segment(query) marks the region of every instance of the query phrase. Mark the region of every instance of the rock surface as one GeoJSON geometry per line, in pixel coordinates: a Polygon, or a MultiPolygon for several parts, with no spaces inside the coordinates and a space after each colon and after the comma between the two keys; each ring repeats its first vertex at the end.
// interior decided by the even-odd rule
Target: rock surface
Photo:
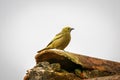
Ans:
{"type": "Polygon", "coordinates": [[[25,75],[24,80],[84,80],[101,80],[119,80],[120,78],[120,64],[119,62],[115,62],[101,59],[94,58],[82,55],[79,55],[77,54],[64,51],[55,49],[49,49],[47,50],[43,50],[35,56],[36,64],[32,69],[28,70],[26,76],[25,75]]]}

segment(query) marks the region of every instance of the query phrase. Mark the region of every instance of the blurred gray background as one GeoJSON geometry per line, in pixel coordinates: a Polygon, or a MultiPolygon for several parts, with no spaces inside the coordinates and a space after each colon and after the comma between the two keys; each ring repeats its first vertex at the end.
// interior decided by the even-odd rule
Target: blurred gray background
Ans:
{"type": "Polygon", "coordinates": [[[95,57],[114,61],[120,62],[120,0],[0,0],[0,55],[0,80],[22,80],[26,72],[26,70],[32,68],[35,64],[34,56],[35,56],[37,51],[45,47],[51,40],[54,36],[56,34],[61,31],[61,29],[65,26],[70,26],[76,29],[71,33],[72,37],[72,39],[70,43],[66,49],[64,50],[68,51],[81,54],[95,57]]]}

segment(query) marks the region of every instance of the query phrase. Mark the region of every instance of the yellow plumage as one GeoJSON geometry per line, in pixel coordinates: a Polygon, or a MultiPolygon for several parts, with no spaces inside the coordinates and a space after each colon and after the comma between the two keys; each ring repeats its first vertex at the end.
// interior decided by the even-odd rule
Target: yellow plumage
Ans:
{"type": "Polygon", "coordinates": [[[66,47],[69,43],[71,39],[71,34],[70,33],[72,29],[73,31],[73,28],[69,27],[64,27],[61,32],[56,35],[53,39],[47,46],[46,48],[53,49],[53,48],[58,49],[64,50],[65,47],[66,49],[66,47]]]}
{"type": "Polygon", "coordinates": [[[42,49],[42,50],[38,51],[38,53],[42,51],[43,50],[48,49],[59,49],[64,50],[69,43],[71,39],[71,35],[70,32],[75,28],[68,27],[64,27],[61,32],[56,35],[53,39],[46,47],[47,48],[42,49]]]}

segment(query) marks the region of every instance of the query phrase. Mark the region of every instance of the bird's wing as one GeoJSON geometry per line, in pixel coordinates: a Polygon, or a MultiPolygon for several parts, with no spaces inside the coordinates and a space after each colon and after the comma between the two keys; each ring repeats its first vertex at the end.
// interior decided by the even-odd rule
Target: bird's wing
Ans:
{"type": "Polygon", "coordinates": [[[62,33],[58,33],[53,39],[47,46],[48,46],[53,42],[58,39],[62,37],[64,35],[62,33]]]}

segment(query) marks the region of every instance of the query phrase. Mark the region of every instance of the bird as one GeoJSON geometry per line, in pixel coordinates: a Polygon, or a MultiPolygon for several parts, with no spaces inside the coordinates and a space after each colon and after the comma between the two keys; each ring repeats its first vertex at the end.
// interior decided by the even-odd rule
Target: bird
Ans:
{"type": "MultiPolygon", "coordinates": [[[[52,40],[44,49],[57,49],[64,50],[67,46],[69,43],[71,39],[71,31],[75,29],[68,26],[67,26],[63,28],[60,33],[56,34],[54,38],[52,40]]],[[[40,51],[42,50],[38,51],[38,54],[40,51]]]]}

